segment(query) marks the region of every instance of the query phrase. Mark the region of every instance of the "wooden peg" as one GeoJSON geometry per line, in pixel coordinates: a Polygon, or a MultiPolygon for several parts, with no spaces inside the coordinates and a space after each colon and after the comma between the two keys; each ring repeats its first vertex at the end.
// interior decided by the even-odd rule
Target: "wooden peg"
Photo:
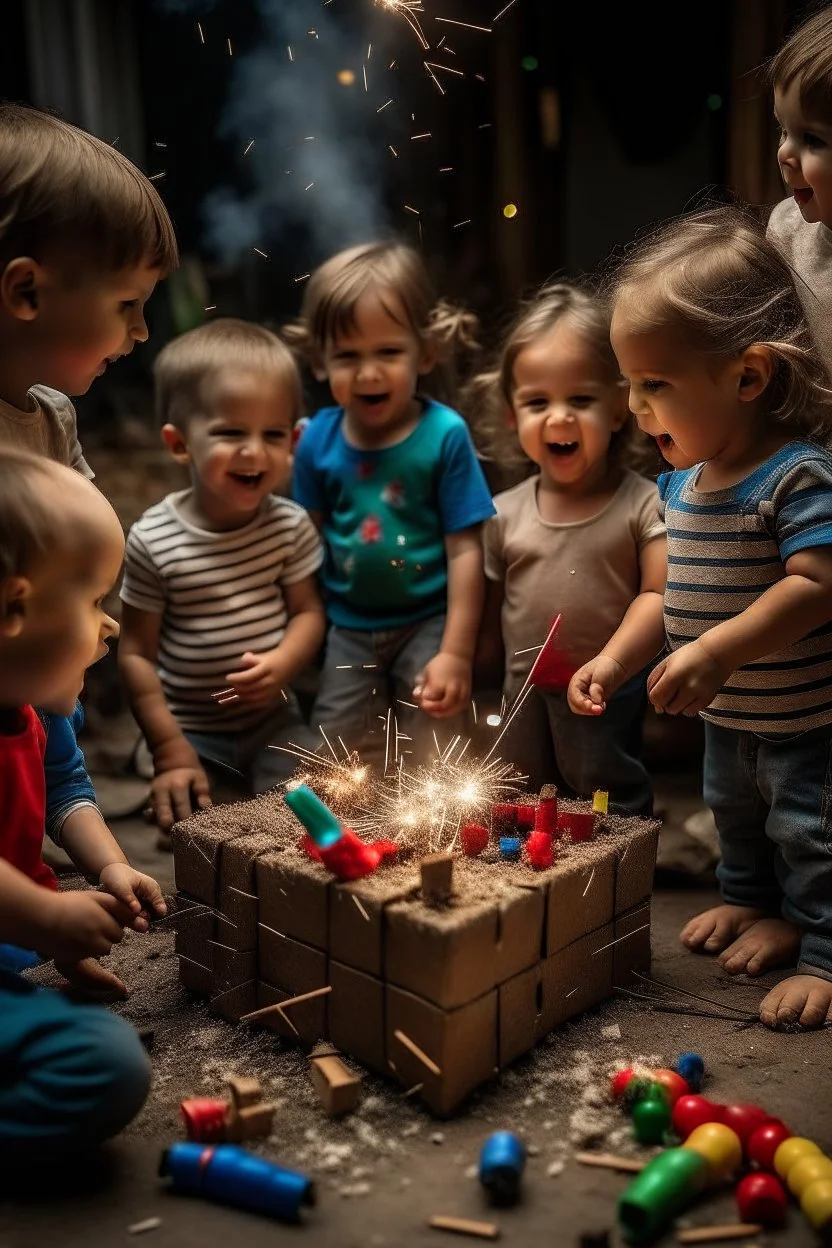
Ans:
{"type": "Polygon", "coordinates": [[[450,899],[453,889],[453,855],[446,853],[438,853],[421,858],[420,865],[422,899],[428,904],[436,905],[445,903],[450,899]]]}
{"type": "Polygon", "coordinates": [[[712,1243],[722,1241],[753,1237],[761,1233],[764,1229],[761,1224],[730,1223],[726,1224],[680,1230],[677,1234],[677,1242],[684,1244],[712,1243]]]}
{"type": "Polygon", "coordinates": [[[499,1227],[494,1223],[441,1215],[434,1215],[428,1219],[428,1225],[433,1229],[442,1230],[458,1234],[486,1239],[495,1240],[499,1238],[499,1227]]]}
{"type": "Polygon", "coordinates": [[[362,1081],[360,1077],[348,1069],[339,1056],[335,1055],[312,1057],[310,1064],[310,1073],[315,1090],[328,1116],[335,1117],[354,1110],[360,1098],[362,1081]]]}
{"type": "Polygon", "coordinates": [[[263,1096],[262,1086],[255,1077],[229,1076],[224,1080],[230,1090],[232,1101],[237,1110],[261,1103],[263,1096]]]}

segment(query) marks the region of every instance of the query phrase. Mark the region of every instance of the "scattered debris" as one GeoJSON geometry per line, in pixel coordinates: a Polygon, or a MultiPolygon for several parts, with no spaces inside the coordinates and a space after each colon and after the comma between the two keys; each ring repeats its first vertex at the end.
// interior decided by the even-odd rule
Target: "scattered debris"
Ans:
{"type": "Polygon", "coordinates": [[[499,1228],[496,1224],[492,1223],[460,1218],[450,1216],[434,1215],[429,1219],[428,1224],[431,1228],[486,1239],[496,1240],[500,1234],[499,1228]]]}
{"type": "Polygon", "coordinates": [[[317,1054],[314,1050],[310,1060],[310,1074],[314,1088],[328,1116],[336,1117],[354,1110],[360,1101],[362,1079],[347,1067],[335,1051],[317,1054]]]}
{"type": "Polygon", "coordinates": [[[677,1242],[684,1244],[708,1243],[745,1238],[750,1238],[761,1233],[764,1228],[759,1224],[732,1223],[728,1224],[682,1230],[677,1233],[677,1242]]]}
{"type": "Polygon", "coordinates": [[[614,1023],[602,1026],[600,1035],[604,1038],[617,1040],[621,1039],[621,1033],[620,1026],[616,1021],[614,1023]]]}
{"type": "Polygon", "coordinates": [[[580,1164],[632,1173],[639,1173],[644,1169],[646,1162],[632,1158],[600,1153],[588,1152],[580,1152],[575,1155],[575,1160],[580,1164]]]}
{"type": "Polygon", "coordinates": [[[141,1221],[131,1224],[127,1229],[129,1234],[140,1234],[154,1230],[163,1224],[161,1217],[150,1217],[141,1221]]]}

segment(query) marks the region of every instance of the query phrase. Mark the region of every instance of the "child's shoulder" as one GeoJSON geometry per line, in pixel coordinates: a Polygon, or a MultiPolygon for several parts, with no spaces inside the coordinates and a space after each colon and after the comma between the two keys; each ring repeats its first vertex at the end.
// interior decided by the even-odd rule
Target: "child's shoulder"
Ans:
{"type": "Polygon", "coordinates": [[[493,502],[498,515],[513,515],[526,509],[535,498],[539,474],[533,473],[513,486],[501,491],[494,495],[493,502]]]}
{"type": "Polygon", "coordinates": [[[308,523],[313,524],[307,510],[298,502],[282,494],[278,495],[273,494],[268,497],[261,513],[261,522],[266,523],[276,520],[296,525],[308,523]]]}
{"type": "Polygon", "coordinates": [[[130,534],[146,536],[158,531],[164,526],[169,528],[176,527],[183,527],[176,508],[176,503],[189,493],[188,488],[168,494],[162,499],[146,508],[144,512],[130,526],[130,534]]]}

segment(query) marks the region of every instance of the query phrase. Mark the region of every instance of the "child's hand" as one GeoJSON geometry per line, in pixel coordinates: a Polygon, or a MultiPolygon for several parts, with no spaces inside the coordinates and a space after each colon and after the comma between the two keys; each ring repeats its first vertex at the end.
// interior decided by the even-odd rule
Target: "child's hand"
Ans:
{"type": "Polygon", "coordinates": [[[152,781],[149,806],[158,827],[163,831],[169,831],[174,823],[191,815],[195,809],[208,807],[212,804],[208,776],[198,761],[192,765],[173,768],[158,772],[152,781]]]}
{"type": "Polygon", "coordinates": [[[711,655],[701,641],[697,640],[682,647],[663,659],[650,674],[647,681],[648,697],[658,713],[680,714],[694,716],[711,703],[730,675],[711,655]]]}
{"type": "Polygon", "coordinates": [[[159,885],[153,878],[138,871],[126,863],[116,862],[104,867],[99,876],[99,883],[102,888],[127,906],[135,916],[131,925],[135,931],[147,931],[149,924],[142,903],[159,918],[167,913],[167,908],[159,885]]]}
{"type": "Polygon", "coordinates": [[[247,652],[241,658],[241,670],[229,673],[225,678],[232,693],[223,690],[215,696],[220,703],[241,701],[254,706],[267,706],[280,698],[286,680],[285,673],[276,659],[275,651],[262,654],[247,652]]]}
{"type": "Polygon", "coordinates": [[[453,654],[440,651],[429,662],[417,677],[412,693],[413,698],[417,705],[428,714],[438,718],[449,717],[463,708],[471,697],[471,662],[453,654]]]}
{"type": "Polygon", "coordinates": [[[133,922],[133,915],[129,908],[108,893],[87,890],[67,893],[50,893],[45,920],[36,934],[35,949],[62,964],[78,962],[89,956],[102,956],[108,953],[113,945],[123,940],[124,928],[133,922]]]}
{"type": "Polygon", "coordinates": [[[603,655],[598,655],[578,669],[571,678],[567,691],[567,700],[571,710],[576,714],[594,716],[601,715],[606,708],[607,701],[621,684],[626,674],[620,663],[613,659],[603,655]]]}
{"type": "Polygon", "coordinates": [[[103,1001],[115,997],[123,999],[128,996],[127,986],[114,973],[104,968],[93,958],[87,958],[77,961],[55,960],[55,966],[68,982],[69,996],[85,1001],[103,1001]]]}

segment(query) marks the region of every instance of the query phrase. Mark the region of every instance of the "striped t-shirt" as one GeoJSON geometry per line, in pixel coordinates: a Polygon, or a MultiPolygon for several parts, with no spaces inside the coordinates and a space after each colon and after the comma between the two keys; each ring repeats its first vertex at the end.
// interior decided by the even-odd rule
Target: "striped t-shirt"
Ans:
{"type": "MultiPolygon", "coordinates": [[[[785,562],[799,551],[832,544],[832,453],[804,441],[792,441],[732,488],[702,493],[695,487],[704,465],[659,476],[660,509],[667,523],[668,577],[663,610],[669,648],[675,650],[745,610],[769,588],[786,576],[785,562]]],[[[769,736],[792,735],[832,722],[832,622],[815,629],[793,645],[737,669],[702,715],[716,724],[769,736]]]]}
{"type": "Polygon", "coordinates": [[[316,573],[324,554],[318,533],[307,513],[294,501],[270,495],[258,517],[241,528],[223,531],[205,531],[184,520],[178,505],[189,491],[180,491],[148,509],[129,531],[120,598],[135,608],[162,616],[156,666],[169,708],[182,729],[197,731],[225,731],[251,727],[263,719],[265,710],[238,702],[219,707],[210,696],[226,686],[227,673],[238,670],[241,657],[245,651],[261,653],[275,648],[283,638],[288,620],[283,588],[316,573]]]}

